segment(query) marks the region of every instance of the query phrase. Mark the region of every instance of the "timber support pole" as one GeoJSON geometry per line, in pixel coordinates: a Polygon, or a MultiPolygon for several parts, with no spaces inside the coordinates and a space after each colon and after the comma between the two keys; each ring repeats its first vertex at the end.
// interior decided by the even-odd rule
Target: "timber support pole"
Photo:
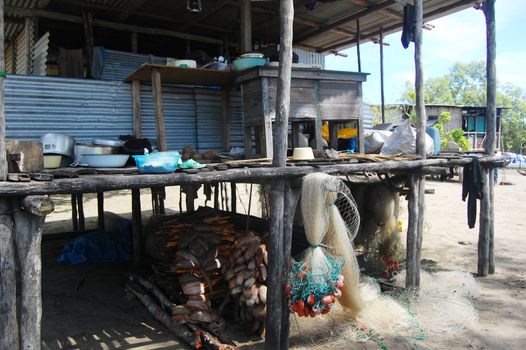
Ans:
{"type": "Polygon", "coordinates": [[[41,348],[41,330],[42,308],[41,281],[41,244],[43,227],[46,215],[50,214],[55,209],[52,201],[49,197],[41,196],[28,196],[21,199],[17,198],[13,199],[14,236],[15,236],[17,260],[19,264],[20,276],[20,295],[21,299],[19,303],[20,307],[19,327],[20,345],[21,349],[33,349],[37,350],[41,348]]]}
{"type": "MultiPolygon", "coordinates": [[[[486,64],[487,86],[486,129],[486,135],[484,145],[485,154],[492,156],[495,154],[496,124],[496,116],[497,114],[496,101],[496,37],[495,0],[485,0],[483,6],[483,11],[485,16],[486,28],[486,39],[487,51],[486,64]]],[[[480,221],[479,228],[478,259],[478,276],[486,276],[495,272],[494,251],[494,182],[493,167],[489,166],[483,170],[484,185],[483,189],[484,195],[481,201],[480,221]]]]}
{"type": "MultiPolygon", "coordinates": [[[[290,253],[290,248],[284,246],[286,236],[287,246],[290,234],[286,228],[291,227],[284,218],[286,210],[285,205],[292,200],[286,200],[286,182],[283,178],[272,179],[270,195],[270,235],[269,244],[268,291],[266,325],[265,350],[288,349],[288,322],[283,324],[282,320],[289,317],[288,309],[282,309],[287,302],[282,283],[285,269],[284,252],[290,253]],[[282,341],[283,337],[287,339],[282,341]]],[[[280,0],[280,39],[279,62],[280,60],[276,102],[276,115],[273,133],[273,167],[286,168],[288,124],[290,105],[290,92],[291,82],[294,5],[292,0],[280,0]]]]}
{"type": "MultiPolygon", "coordinates": [[[[425,179],[423,175],[411,175],[409,187],[409,201],[408,205],[409,217],[409,221],[407,237],[407,246],[406,259],[407,263],[406,288],[418,288],[420,283],[420,260],[423,235],[425,204],[425,179]]],[[[416,113],[417,117],[416,126],[417,131],[416,142],[416,152],[422,159],[426,159],[425,138],[425,126],[427,121],[424,102],[424,83],[422,58],[423,14],[423,0],[415,0],[415,13],[416,17],[415,38],[415,80],[416,102],[416,113]]]]}

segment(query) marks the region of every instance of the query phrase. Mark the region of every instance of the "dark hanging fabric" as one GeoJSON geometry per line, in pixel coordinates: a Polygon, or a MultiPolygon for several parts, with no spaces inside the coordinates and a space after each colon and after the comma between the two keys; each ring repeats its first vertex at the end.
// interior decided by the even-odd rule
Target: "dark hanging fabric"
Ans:
{"type": "Polygon", "coordinates": [[[82,49],[75,49],[71,50],[63,48],[59,48],[59,54],[57,62],[58,64],[60,75],[61,77],[80,78],[84,77],[83,53],[82,49]]]}
{"type": "Polygon", "coordinates": [[[414,5],[406,4],[404,7],[404,15],[403,28],[401,40],[403,46],[406,50],[409,46],[409,42],[414,42],[416,23],[416,14],[414,9],[414,5]]]}
{"type": "Polygon", "coordinates": [[[480,164],[478,158],[473,157],[471,163],[464,166],[463,175],[462,200],[464,201],[468,198],[467,212],[469,228],[474,228],[476,222],[477,208],[477,199],[483,199],[483,186],[484,184],[480,164]]]}

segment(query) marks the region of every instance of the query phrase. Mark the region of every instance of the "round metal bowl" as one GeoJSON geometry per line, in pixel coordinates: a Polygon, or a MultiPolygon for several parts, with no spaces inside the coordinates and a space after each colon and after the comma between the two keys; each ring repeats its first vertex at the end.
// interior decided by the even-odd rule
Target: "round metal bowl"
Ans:
{"type": "Polygon", "coordinates": [[[67,156],[72,157],[75,143],[75,139],[72,137],[64,134],[58,133],[46,133],[41,136],[41,141],[43,148],[43,153],[46,154],[51,153],[55,154],[59,154],[67,156]]]}

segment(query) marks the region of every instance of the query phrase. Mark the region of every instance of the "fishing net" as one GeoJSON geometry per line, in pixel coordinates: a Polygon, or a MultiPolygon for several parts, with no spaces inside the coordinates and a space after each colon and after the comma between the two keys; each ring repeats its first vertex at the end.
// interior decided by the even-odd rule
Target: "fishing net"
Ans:
{"type": "Polygon", "coordinates": [[[305,306],[310,305],[309,310],[303,311],[314,311],[314,315],[322,312],[338,297],[340,303],[354,313],[359,313],[363,306],[359,292],[359,269],[352,242],[358,230],[360,222],[357,206],[347,186],[338,178],[322,173],[315,173],[306,176],[303,181],[301,199],[301,204],[305,233],[310,246],[305,252],[302,261],[294,264],[288,283],[293,311],[298,312],[302,303],[293,304],[298,301],[302,301],[305,306]]]}

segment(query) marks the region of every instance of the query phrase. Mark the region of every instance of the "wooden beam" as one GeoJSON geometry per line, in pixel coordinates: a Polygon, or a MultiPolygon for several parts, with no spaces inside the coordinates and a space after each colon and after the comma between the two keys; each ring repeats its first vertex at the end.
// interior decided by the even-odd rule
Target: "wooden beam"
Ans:
{"type": "Polygon", "coordinates": [[[360,43],[361,38],[360,27],[360,21],[358,18],[356,21],[356,27],[357,31],[355,40],[356,40],[357,61],[358,68],[358,72],[362,72],[361,67],[361,62],[360,43]]]}
{"type": "Polygon", "coordinates": [[[98,192],[97,195],[97,208],[98,220],[98,224],[97,226],[98,230],[103,231],[105,230],[105,221],[104,200],[104,192],[98,192]]]}
{"type": "Polygon", "coordinates": [[[93,27],[93,17],[92,12],[88,12],[84,11],[83,14],[83,22],[84,30],[86,45],[86,51],[88,66],[88,76],[91,76],[91,69],[93,57],[94,40],[93,27]]]}
{"type": "Polygon", "coordinates": [[[132,235],[133,247],[134,261],[137,265],[139,263],[142,257],[143,248],[142,225],[142,216],[140,196],[140,189],[136,188],[131,190],[132,204],[132,235]]]}
{"type": "MultiPolygon", "coordinates": [[[[71,5],[82,8],[94,9],[106,11],[114,13],[115,12],[120,12],[123,10],[121,8],[79,0],[53,0],[54,3],[58,3],[62,4],[71,5]]],[[[166,16],[160,15],[141,12],[135,12],[133,15],[137,17],[140,17],[148,19],[170,23],[174,23],[175,22],[180,23],[182,22],[188,24],[190,21],[181,21],[181,19],[173,16],[166,16]]],[[[221,27],[209,25],[198,23],[192,23],[192,26],[216,31],[221,32],[231,32],[233,31],[221,27]]]]}
{"type": "Polygon", "coordinates": [[[247,52],[252,50],[252,9],[251,0],[239,0],[240,4],[240,52],[247,52]]]}
{"type": "Polygon", "coordinates": [[[127,20],[130,16],[137,12],[148,0],[131,0],[126,4],[126,8],[125,11],[120,14],[117,19],[119,22],[123,22],[127,20]]]}
{"type": "MultiPolygon", "coordinates": [[[[93,25],[99,27],[121,31],[135,32],[144,34],[165,36],[194,41],[219,45],[224,42],[220,39],[211,38],[203,36],[179,32],[158,28],[154,28],[131,25],[113,22],[104,20],[94,19],[93,21],[93,25]]],[[[37,9],[30,9],[11,6],[5,6],[5,11],[9,14],[23,16],[31,16],[66,22],[82,24],[83,20],[82,17],[68,14],[37,9]]],[[[236,45],[234,43],[230,43],[231,47],[236,45]]]]}
{"type": "Polygon", "coordinates": [[[154,103],[155,118],[157,134],[157,146],[160,151],[167,151],[166,137],[166,133],[164,119],[164,113],[162,96],[161,79],[160,68],[153,68],[151,72],[152,80],[152,91],[154,103]]]}
{"type": "Polygon", "coordinates": [[[384,83],[384,53],[383,48],[384,44],[383,39],[384,41],[384,37],[383,26],[380,30],[380,39],[379,43],[380,47],[380,76],[381,104],[381,116],[382,124],[386,123],[385,122],[385,104],[384,83]]]}
{"type": "Polygon", "coordinates": [[[342,25],[348,24],[352,21],[357,20],[371,14],[381,10],[385,8],[394,4],[396,2],[393,0],[386,0],[382,2],[370,6],[352,14],[339,19],[329,24],[321,26],[319,29],[309,32],[296,38],[295,37],[295,42],[300,42],[305,41],[311,38],[326,32],[329,30],[334,29],[342,25]]]}
{"type": "Polygon", "coordinates": [[[196,15],[191,15],[192,21],[184,23],[184,25],[177,28],[178,31],[185,32],[195,24],[211,16],[228,5],[234,0],[218,0],[213,3],[207,2],[206,5],[200,13],[196,15]]]}
{"type": "Polygon", "coordinates": [[[31,56],[33,37],[33,19],[30,17],[26,17],[24,27],[24,39],[25,61],[24,74],[31,75],[31,60],[32,54],[31,56]]]}
{"type": "MultiPolygon", "coordinates": [[[[473,4],[475,1],[460,0],[456,2],[437,9],[424,14],[424,20],[428,20],[433,18],[438,15],[448,12],[460,7],[465,7],[469,4],[473,4]]],[[[340,48],[345,47],[356,44],[356,39],[346,40],[345,39],[334,43],[329,46],[320,49],[316,52],[322,53],[340,49],[340,48]]],[[[403,25],[403,20],[395,24],[384,28],[384,34],[387,35],[391,33],[395,32],[401,29],[403,25]]],[[[368,41],[374,38],[378,38],[381,32],[378,30],[361,35],[361,41],[368,41]]]]}

